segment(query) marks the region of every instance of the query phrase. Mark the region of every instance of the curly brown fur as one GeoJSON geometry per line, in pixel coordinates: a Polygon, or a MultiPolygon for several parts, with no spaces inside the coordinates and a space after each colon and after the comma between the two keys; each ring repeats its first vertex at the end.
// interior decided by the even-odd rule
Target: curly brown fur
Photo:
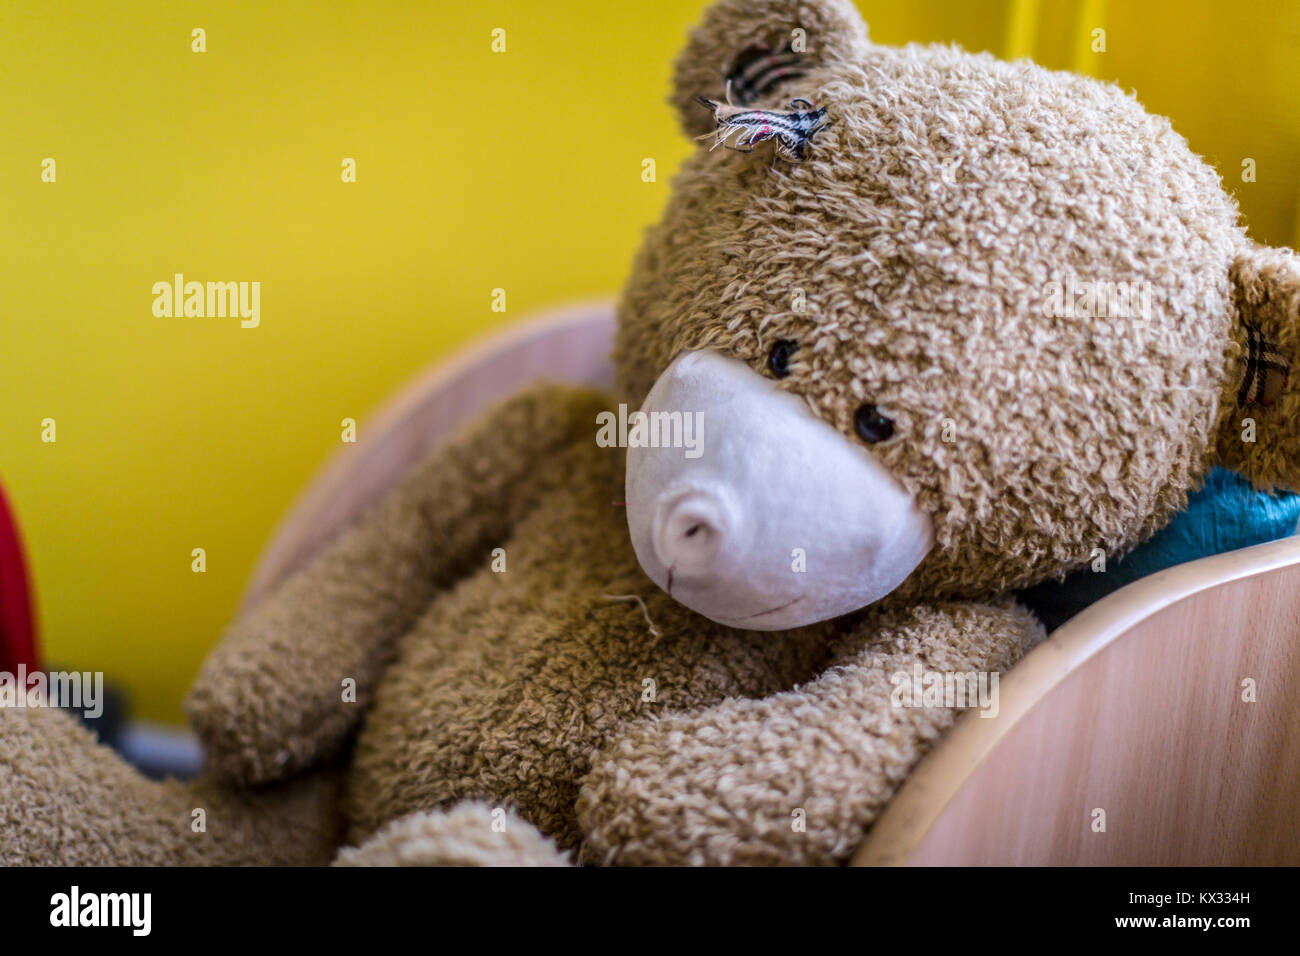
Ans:
{"type": "Polygon", "coordinates": [[[1268,248],[1252,244],[1238,254],[1231,271],[1237,320],[1234,326],[1233,381],[1240,379],[1245,352],[1243,326],[1247,322],[1257,327],[1279,350],[1291,366],[1280,396],[1272,405],[1257,404],[1243,409],[1226,401],[1220,420],[1217,449],[1220,460],[1249,478],[1258,487],[1269,489],[1279,486],[1300,488],[1300,391],[1300,256],[1290,249],[1268,248]]]}
{"type": "Polygon", "coordinates": [[[331,859],[343,834],[343,819],[338,809],[339,775],[336,770],[321,770],[284,785],[253,791],[231,788],[209,777],[187,784],[146,780],[61,709],[0,709],[0,866],[28,865],[111,866],[134,865],[322,865],[331,859]]]}
{"type": "Polygon", "coordinates": [[[360,847],[343,849],[334,864],[342,866],[501,866],[562,867],[570,865],[568,857],[536,829],[513,812],[480,803],[466,802],[448,811],[417,812],[392,821],[360,847]]]}
{"type": "Polygon", "coordinates": [[[960,711],[956,708],[895,706],[896,675],[911,675],[917,663],[927,672],[945,674],[1002,673],[1043,636],[1041,626],[1022,608],[953,604],[912,608],[895,614],[868,614],[854,630],[836,642],[832,663],[813,681],[761,699],[729,700],[720,705],[640,722],[601,750],[579,796],[578,813],[586,839],[582,849],[585,861],[608,864],[826,864],[844,862],[859,845],[871,823],[917,761],[951,725],[960,711]]]}

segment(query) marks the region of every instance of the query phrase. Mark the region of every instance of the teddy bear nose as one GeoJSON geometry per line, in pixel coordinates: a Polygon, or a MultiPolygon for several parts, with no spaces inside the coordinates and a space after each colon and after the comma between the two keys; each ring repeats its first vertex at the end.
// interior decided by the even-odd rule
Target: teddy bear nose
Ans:
{"type": "Polygon", "coordinates": [[[729,528],[735,520],[720,496],[703,490],[693,490],[688,492],[665,495],[657,507],[652,534],[656,553],[660,561],[679,580],[687,579],[696,581],[710,577],[718,570],[729,528]]]}
{"type": "Polygon", "coordinates": [[[933,546],[933,527],[914,497],[856,437],[846,436],[813,412],[807,403],[743,361],[707,349],[680,354],[661,374],[638,411],[628,418],[625,499],[629,536],[638,561],[651,580],[681,604],[723,625],[771,631],[800,626],[862,608],[897,587],[933,546]]]}

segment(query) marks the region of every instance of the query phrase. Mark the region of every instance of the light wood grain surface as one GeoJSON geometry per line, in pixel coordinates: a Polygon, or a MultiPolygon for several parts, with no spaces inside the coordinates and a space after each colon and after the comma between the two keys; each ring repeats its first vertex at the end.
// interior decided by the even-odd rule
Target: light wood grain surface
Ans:
{"type": "Polygon", "coordinates": [[[1136,582],[1096,604],[1057,631],[1002,680],[999,716],[991,720],[968,713],[910,777],[876,825],[854,862],[861,864],[958,865],[1025,864],[1300,864],[1300,539],[1292,538],[1192,562],[1136,582]],[[1244,700],[1252,681],[1256,700],[1244,700]]]}

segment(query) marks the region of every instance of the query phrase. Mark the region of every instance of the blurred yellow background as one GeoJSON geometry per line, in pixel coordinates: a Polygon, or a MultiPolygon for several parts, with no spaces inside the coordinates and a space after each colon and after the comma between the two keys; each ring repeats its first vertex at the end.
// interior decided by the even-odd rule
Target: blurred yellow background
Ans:
{"type": "MultiPolygon", "coordinates": [[[[137,716],[179,721],[182,692],[234,609],[260,548],[294,497],[340,443],[342,418],[366,419],[407,377],[468,342],[551,304],[617,292],[641,232],[664,202],[672,172],[689,149],[665,103],[673,57],[705,4],[699,0],[397,3],[245,2],[106,4],[86,1],[0,4],[0,473],[26,536],[46,657],[65,666],[101,670],[127,687],[137,716]],[[261,325],[245,330],[236,318],[155,318],[151,287],[178,272],[195,281],[261,281],[261,325]],[[492,289],[506,289],[508,312],[491,312],[492,289]],[[207,572],[192,573],[192,549],[206,549],[207,572]],[[642,159],[656,159],[657,183],[642,182],[642,159]],[[57,442],[41,442],[42,419],[56,420],[57,442]],[[206,53],[191,52],[193,28],[206,30],[206,53]],[[491,52],[493,28],[506,30],[506,53],[491,52]],[[356,159],[357,182],[341,182],[342,161],[356,159]],[[56,182],[42,182],[43,159],[55,159],[56,182]]],[[[1300,157],[1300,2],[969,0],[863,0],[877,42],[948,41],[1116,80],[1164,114],[1220,169],[1258,240],[1295,244],[1300,157]],[[1244,159],[1255,160],[1256,182],[1242,182],[1244,159]]]]}

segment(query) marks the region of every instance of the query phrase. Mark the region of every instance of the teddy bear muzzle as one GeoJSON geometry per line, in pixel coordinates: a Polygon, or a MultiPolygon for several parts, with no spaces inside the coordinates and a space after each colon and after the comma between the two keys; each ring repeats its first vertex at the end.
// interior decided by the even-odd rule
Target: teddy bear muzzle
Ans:
{"type": "Polygon", "coordinates": [[[802,399],[740,361],[711,350],[684,352],[658,378],[640,410],[628,417],[626,483],[627,519],[636,556],[645,573],[675,600],[720,624],[754,630],[789,629],[836,617],[873,603],[901,584],[933,547],[933,524],[912,495],[868,449],[815,415],[802,399]]]}

